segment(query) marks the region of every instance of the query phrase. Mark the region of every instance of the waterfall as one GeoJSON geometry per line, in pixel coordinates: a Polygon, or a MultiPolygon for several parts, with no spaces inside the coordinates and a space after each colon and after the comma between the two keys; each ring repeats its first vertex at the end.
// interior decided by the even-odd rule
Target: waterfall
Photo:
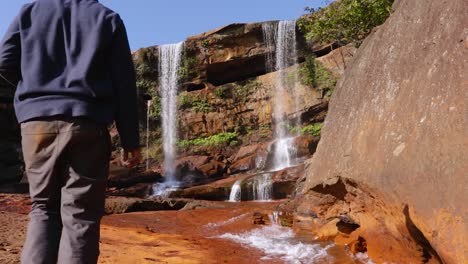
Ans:
{"type": "Polygon", "coordinates": [[[262,26],[263,35],[263,39],[267,47],[268,51],[266,58],[266,68],[267,72],[269,72],[274,71],[276,67],[275,64],[275,50],[277,34],[277,26],[279,26],[275,23],[263,23],[262,26]]]}
{"type": "Polygon", "coordinates": [[[292,93],[294,101],[294,110],[296,114],[295,123],[296,126],[300,125],[299,110],[299,95],[297,91],[299,80],[298,74],[297,57],[296,30],[296,21],[281,21],[276,25],[269,23],[262,24],[264,39],[269,50],[275,50],[275,57],[268,52],[266,60],[266,68],[271,71],[273,69],[278,72],[275,82],[273,109],[273,118],[275,142],[272,165],[274,170],[278,170],[289,167],[293,165],[293,158],[294,148],[291,144],[289,129],[288,128],[289,124],[287,114],[287,103],[284,96],[292,93]],[[271,65],[275,65],[274,69],[271,65]]]}
{"type": "Polygon", "coordinates": [[[150,120],[150,111],[152,102],[153,101],[149,100],[147,102],[147,112],[146,129],[146,169],[148,172],[150,163],[149,158],[149,138],[150,132],[149,128],[150,120]]]}
{"type": "Polygon", "coordinates": [[[178,83],[178,74],[183,47],[183,42],[179,42],[181,43],[159,46],[159,77],[161,101],[162,129],[163,133],[164,168],[165,172],[166,182],[176,182],[175,175],[176,144],[177,136],[177,105],[178,83]]]}
{"type": "Polygon", "coordinates": [[[270,216],[269,214],[270,223],[271,221],[272,225],[280,225],[280,213],[279,211],[274,211],[270,216]]]}
{"type": "Polygon", "coordinates": [[[237,202],[241,201],[241,186],[242,180],[237,180],[234,184],[231,189],[229,200],[231,202],[237,202]]]}
{"type": "Polygon", "coordinates": [[[272,198],[273,186],[272,175],[268,173],[265,173],[265,174],[258,176],[254,179],[253,190],[253,197],[255,201],[267,201],[272,200],[273,196],[272,198]]]}

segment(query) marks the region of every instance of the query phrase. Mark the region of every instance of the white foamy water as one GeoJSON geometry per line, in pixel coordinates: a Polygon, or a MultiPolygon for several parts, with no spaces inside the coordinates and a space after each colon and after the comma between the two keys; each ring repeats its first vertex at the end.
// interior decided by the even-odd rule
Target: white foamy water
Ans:
{"type": "Polygon", "coordinates": [[[268,201],[272,200],[273,186],[272,176],[270,173],[266,173],[261,175],[254,178],[253,191],[253,199],[256,201],[268,201]]]}
{"type": "Polygon", "coordinates": [[[180,43],[167,45],[163,45],[159,47],[159,77],[161,101],[161,109],[162,121],[163,139],[164,161],[164,165],[166,180],[167,182],[171,182],[175,181],[175,167],[174,163],[176,156],[177,124],[177,104],[178,82],[178,74],[184,43],[180,43]]]}
{"type": "Polygon", "coordinates": [[[281,212],[275,211],[270,215],[269,214],[269,218],[272,224],[277,225],[281,224],[280,223],[279,219],[280,213],[281,212]]]}
{"type": "Polygon", "coordinates": [[[255,162],[257,171],[261,171],[265,169],[267,158],[267,156],[265,155],[257,155],[256,158],[255,162]]]}
{"type": "Polygon", "coordinates": [[[291,167],[293,167],[296,156],[297,151],[294,142],[294,138],[289,137],[287,138],[281,138],[277,140],[274,144],[273,166],[272,171],[276,171],[291,167]]]}
{"type": "Polygon", "coordinates": [[[307,244],[300,242],[294,240],[294,234],[291,229],[275,225],[267,226],[247,232],[238,234],[233,234],[229,233],[218,236],[221,238],[231,240],[246,246],[255,248],[262,251],[266,255],[262,260],[274,259],[272,258],[278,259],[279,258],[287,263],[295,264],[312,263],[315,261],[328,261],[333,264],[333,257],[329,256],[327,252],[328,249],[334,245],[323,247],[317,244],[307,244]]]}
{"type": "Polygon", "coordinates": [[[171,192],[178,190],[180,187],[180,183],[175,181],[171,182],[157,183],[153,185],[153,192],[152,197],[169,198],[171,192]]]}
{"type": "Polygon", "coordinates": [[[240,202],[241,200],[241,196],[242,192],[241,187],[242,180],[237,180],[234,184],[231,189],[229,200],[231,202],[240,202]]]}
{"type": "Polygon", "coordinates": [[[359,253],[357,254],[352,256],[352,258],[358,261],[363,264],[376,264],[370,258],[367,253],[359,253]]]}

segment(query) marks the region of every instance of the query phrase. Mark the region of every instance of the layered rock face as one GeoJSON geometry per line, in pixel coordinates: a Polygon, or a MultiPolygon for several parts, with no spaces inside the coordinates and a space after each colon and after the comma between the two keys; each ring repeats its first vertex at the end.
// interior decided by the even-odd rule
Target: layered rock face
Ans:
{"type": "MultiPolygon", "coordinates": [[[[207,157],[204,167],[210,166],[209,170],[200,166],[178,166],[184,168],[194,167],[199,171],[191,171],[198,175],[202,175],[208,180],[219,177],[226,173],[230,174],[247,171],[255,168],[256,153],[240,158],[236,154],[241,147],[262,143],[261,155],[266,156],[270,146],[276,144],[271,141],[276,124],[272,122],[275,102],[280,99],[284,105],[283,113],[285,120],[289,120],[289,129],[301,130],[300,125],[305,126],[323,122],[327,111],[329,98],[322,87],[314,87],[305,81],[307,77],[305,64],[291,66],[282,74],[267,66],[267,58],[275,59],[275,48],[265,42],[263,27],[277,24],[278,20],[260,23],[233,24],[189,38],[185,41],[178,72],[179,80],[178,109],[178,137],[179,143],[178,157],[183,160],[207,157]],[[203,146],[193,145],[194,141],[214,136],[224,136],[228,133],[235,134],[235,140],[221,144],[203,146]],[[291,89],[275,96],[275,86],[279,83],[280,76],[291,89]],[[296,121],[299,117],[303,122],[299,125],[296,121]]],[[[152,169],[159,170],[158,164],[162,159],[160,111],[161,103],[159,77],[159,46],[139,49],[133,54],[137,71],[142,115],[141,126],[146,129],[146,101],[151,97],[149,128],[151,132],[149,142],[151,157],[154,161],[152,169]]],[[[313,43],[306,43],[297,31],[297,46],[298,62],[304,61],[309,56],[321,56],[330,53],[329,57],[324,57],[323,65],[330,73],[331,78],[337,78],[353,55],[355,49],[347,46],[345,50],[337,49],[333,53],[331,45],[315,47],[313,43]]],[[[319,139],[307,139],[315,142],[319,139]]]]}
{"type": "MultiPolygon", "coordinates": [[[[274,95],[274,87],[276,79],[278,73],[274,72],[256,78],[241,82],[230,83],[209,89],[206,89],[189,93],[186,96],[201,98],[209,108],[206,112],[198,111],[192,107],[180,111],[180,136],[185,139],[191,139],[200,137],[204,137],[241,128],[245,128],[253,130],[257,130],[261,127],[270,127],[272,122],[274,95]]],[[[291,93],[285,93],[281,97],[286,103],[285,114],[292,120],[298,115],[305,113],[309,107],[316,106],[324,104],[327,100],[322,97],[320,92],[312,87],[298,84],[296,91],[300,96],[299,108],[301,112],[297,113],[294,104],[294,95],[291,93]]]]}
{"type": "MultiPolygon", "coordinates": [[[[387,228],[395,234],[406,229],[432,259],[445,263],[468,263],[468,211],[466,206],[468,190],[468,76],[467,72],[468,66],[468,2],[463,0],[441,1],[422,1],[400,0],[393,5],[395,10],[391,17],[363,43],[334,92],[317,151],[306,170],[307,179],[304,185],[304,197],[320,192],[332,185],[322,183],[342,179],[351,179],[354,183],[342,188],[342,201],[348,201],[352,198],[346,195],[350,190],[363,183],[377,193],[382,193],[385,205],[380,203],[373,210],[380,213],[386,211],[395,224],[392,228],[388,219],[380,228],[387,228]]],[[[358,223],[363,214],[358,208],[349,208],[343,213],[354,214],[358,223]]],[[[385,255],[369,252],[370,256],[381,261],[385,260],[385,255]]],[[[301,211],[308,206],[312,209],[311,202],[304,198],[301,211]]],[[[333,192],[327,192],[336,198],[333,192]]]]}
{"type": "MultiPolygon", "coordinates": [[[[233,24],[195,36],[186,39],[179,72],[180,91],[179,100],[179,137],[183,139],[190,139],[208,136],[245,127],[256,129],[260,126],[270,126],[272,118],[272,99],[278,72],[269,73],[266,64],[266,57],[274,57],[274,49],[265,43],[262,30],[262,25],[268,23],[279,23],[275,21],[269,22],[244,24],[233,24]]],[[[155,46],[138,50],[134,53],[141,91],[141,95],[149,94],[158,97],[158,79],[159,47],[155,46]]],[[[306,85],[299,85],[295,89],[301,99],[297,108],[295,105],[293,92],[281,95],[282,100],[286,102],[285,114],[291,119],[299,115],[306,115],[309,119],[312,106],[322,110],[327,107],[326,103],[328,99],[323,97],[322,92],[306,85]]],[[[304,57],[311,54],[326,54],[330,51],[330,47],[316,47],[312,44],[306,44],[299,33],[297,39],[299,61],[303,61],[304,57]]],[[[329,66],[332,70],[341,66],[341,61],[329,66]]],[[[350,51],[343,55],[346,59],[351,58],[354,52],[350,51]]],[[[290,81],[294,83],[293,68],[287,73],[291,76],[290,81]]],[[[311,120],[319,123],[323,119],[323,115],[319,120],[311,120]]],[[[140,104],[145,105],[146,96],[140,104]]],[[[340,76],[340,71],[335,74],[340,76]]],[[[155,102],[160,99],[154,98],[155,102]]]]}

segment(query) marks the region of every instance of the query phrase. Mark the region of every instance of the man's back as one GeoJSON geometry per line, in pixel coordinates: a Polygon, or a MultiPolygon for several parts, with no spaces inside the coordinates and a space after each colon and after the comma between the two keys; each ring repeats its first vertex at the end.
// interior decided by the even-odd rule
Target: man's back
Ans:
{"type": "Polygon", "coordinates": [[[110,124],[115,118],[123,133],[124,144],[137,148],[136,119],[130,124],[122,119],[135,119],[135,78],[125,29],[119,15],[94,0],[39,0],[24,6],[10,28],[9,33],[18,35],[21,46],[20,54],[0,54],[0,65],[20,66],[21,76],[15,96],[15,107],[18,121],[21,122],[46,116],[63,115],[73,117],[87,117],[101,124],[110,124]],[[131,113],[120,116],[118,108],[131,113]],[[126,94],[124,102],[119,102],[119,95],[126,94]]]}
{"type": "Polygon", "coordinates": [[[70,264],[97,263],[99,252],[99,236],[100,220],[104,212],[105,191],[109,167],[111,144],[106,125],[115,119],[124,152],[124,159],[131,167],[139,162],[139,144],[135,73],[125,28],[119,16],[94,0],[39,0],[24,6],[9,28],[0,44],[0,76],[13,86],[18,81],[14,102],[16,114],[21,125],[23,153],[31,200],[31,211],[27,237],[22,254],[22,264],[45,263],[65,263],[70,264]]]}

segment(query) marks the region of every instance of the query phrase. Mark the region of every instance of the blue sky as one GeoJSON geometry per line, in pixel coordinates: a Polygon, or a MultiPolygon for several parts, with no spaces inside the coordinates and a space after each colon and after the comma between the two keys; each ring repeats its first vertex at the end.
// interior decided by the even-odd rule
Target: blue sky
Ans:
{"type": "MultiPolygon", "coordinates": [[[[238,22],[251,22],[271,20],[282,20],[295,19],[305,13],[304,6],[320,6],[324,5],[325,0],[131,0],[99,0],[104,4],[120,14],[126,25],[132,50],[153,45],[173,43],[181,41],[189,36],[198,34],[228,24],[238,22]]],[[[2,37],[9,24],[22,5],[32,1],[22,0],[3,1],[0,11],[0,33],[2,37]]]]}

